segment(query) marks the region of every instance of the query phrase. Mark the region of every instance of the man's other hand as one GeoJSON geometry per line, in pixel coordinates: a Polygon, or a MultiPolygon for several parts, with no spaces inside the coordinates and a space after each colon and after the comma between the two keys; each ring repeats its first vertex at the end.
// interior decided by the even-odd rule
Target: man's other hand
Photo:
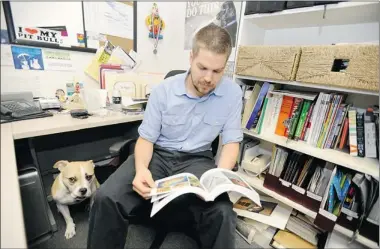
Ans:
{"type": "Polygon", "coordinates": [[[133,185],[133,190],[135,191],[141,196],[146,199],[150,199],[150,195],[151,189],[155,187],[155,184],[150,171],[146,168],[142,168],[137,171],[134,179],[132,183],[133,185]]]}

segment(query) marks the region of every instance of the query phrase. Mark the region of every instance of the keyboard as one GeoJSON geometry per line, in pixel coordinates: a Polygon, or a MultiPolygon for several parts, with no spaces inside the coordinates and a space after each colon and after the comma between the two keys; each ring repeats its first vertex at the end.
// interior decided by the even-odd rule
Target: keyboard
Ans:
{"type": "Polygon", "coordinates": [[[12,111],[11,116],[15,118],[20,118],[26,116],[32,115],[39,114],[43,113],[43,110],[35,106],[29,106],[25,108],[23,106],[16,102],[5,102],[7,103],[2,103],[3,106],[12,111]]]}

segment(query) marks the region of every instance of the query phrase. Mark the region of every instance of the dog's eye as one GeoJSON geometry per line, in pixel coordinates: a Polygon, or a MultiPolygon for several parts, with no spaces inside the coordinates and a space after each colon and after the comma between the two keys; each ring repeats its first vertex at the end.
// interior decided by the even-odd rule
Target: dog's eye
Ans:
{"type": "Polygon", "coordinates": [[[90,181],[92,179],[92,175],[87,175],[86,178],[86,180],[90,181]]]}
{"type": "Polygon", "coordinates": [[[76,178],[75,177],[72,177],[68,178],[70,182],[70,183],[74,183],[76,180],[76,178]]]}

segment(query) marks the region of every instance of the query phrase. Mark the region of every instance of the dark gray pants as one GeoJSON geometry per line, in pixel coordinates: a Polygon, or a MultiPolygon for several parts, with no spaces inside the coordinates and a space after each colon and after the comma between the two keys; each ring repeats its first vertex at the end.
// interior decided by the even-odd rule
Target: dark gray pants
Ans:
{"type": "MultiPolygon", "coordinates": [[[[95,200],[91,210],[90,216],[88,240],[87,245],[87,249],[103,249],[124,248],[126,238],[130,219],[138,211],[144,210],[144,206],[151,206],[150,201],[145,200],[132,190],[132,182],[135,175],[134,156],[130,156],[101,186],[96,193],[95,200]]],[[[154,217],[157,220],[169,222],[173,220],[182,220],[173,217],[186,217],[186,223],[182,226],[190,226],[198,236],[198,241],[200,241],[202,248],[235,248],[235,240],[236,214],[232,208],[232,204],[229,199],[227,194],[220,195],[214,202],[205,202],[191,194],[178,197],[157,213],[154,217]],[[176,210],[174,214],[171,210],[176,210]]],[[[176,174],[186,172],[194,174],[199,178],[205,171],[215,167],[215,163],[213,159],[211,151],[195,153],[189,153],[170,151],[155,145],[149,168],[152,174],[154,180],[156,180],[176,174]]],[[[149,217],[150,208],[147,208],[144,216],[149,217]]]]}

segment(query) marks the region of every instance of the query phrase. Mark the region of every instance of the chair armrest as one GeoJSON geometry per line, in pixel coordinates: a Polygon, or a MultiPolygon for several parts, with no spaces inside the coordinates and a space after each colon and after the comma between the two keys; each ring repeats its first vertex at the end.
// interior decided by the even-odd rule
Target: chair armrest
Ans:
{"type": "MultiPolygon", "coordinates": [[[[110,155],[112,156],[116,156],[120,155],[121,151],[125,151],[125,147],[126,148],[128,148],[132,143],[136,142],[136,139],[129,139],[125,140],[122,141],[118,142],[117,142],[110,146],[109,151],[110,155]]],[[[128,149],[126,150],[127,152],[128,150],[128,149]]]]}

